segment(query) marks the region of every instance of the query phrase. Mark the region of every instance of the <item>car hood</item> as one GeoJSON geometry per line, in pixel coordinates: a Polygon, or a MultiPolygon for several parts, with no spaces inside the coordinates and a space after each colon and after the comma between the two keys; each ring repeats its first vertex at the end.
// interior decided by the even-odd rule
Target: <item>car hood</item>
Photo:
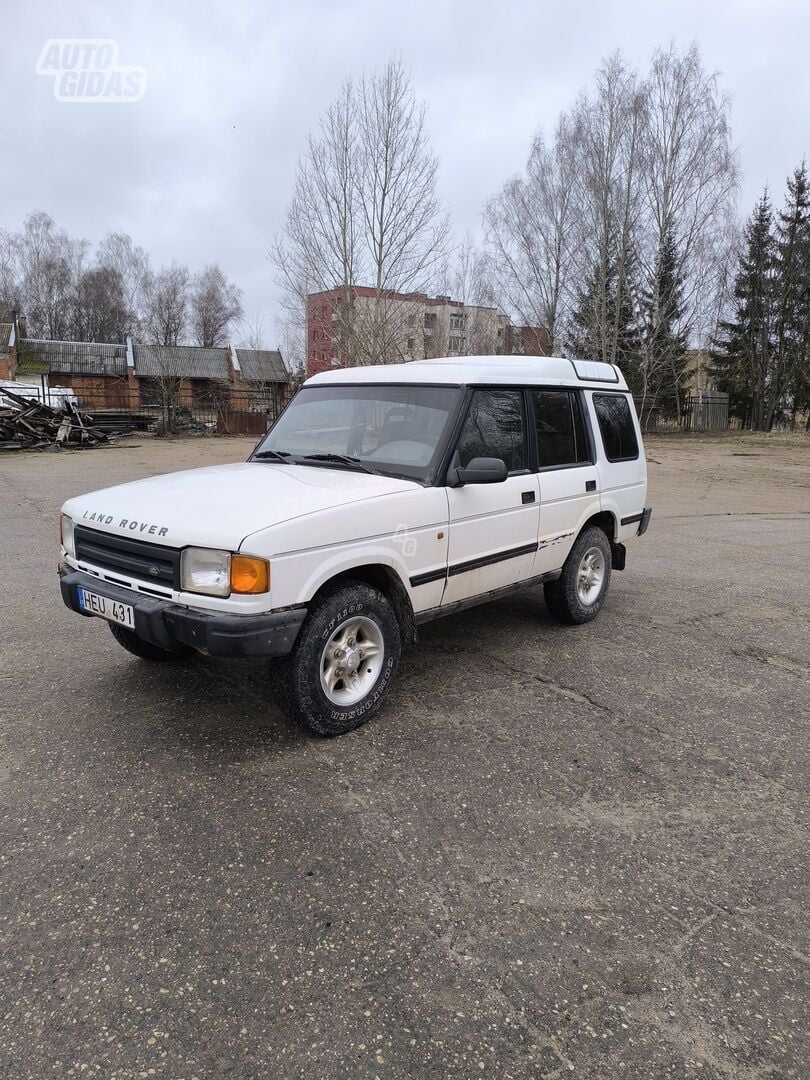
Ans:
{"type": "Polygon", "coordinates": [[[176,547],[191,545],[237,550],[246,536],[277,524],[350,503],[357,503],[419,488],[414,481],[335,468],[249,462],[175,472],[112,487],[70,499],[62,509],[76,524],[109,533],[176,547]]]}

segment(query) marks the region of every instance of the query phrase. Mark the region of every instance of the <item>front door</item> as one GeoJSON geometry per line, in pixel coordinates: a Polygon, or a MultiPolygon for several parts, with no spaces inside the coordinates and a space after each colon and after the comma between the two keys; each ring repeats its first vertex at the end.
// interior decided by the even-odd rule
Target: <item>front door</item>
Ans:
{"type": "Polygon", "coordinates": [[[455,463],[464,467],[475,457],[497,457],[506,463],[509,474],[504,483],[472,484],[447,489],[449,508],[449,561],[447,582],[442,601],[445,605],[512,584],[530,576],[536,553],[539,521],[537,475],[530,472],[526,419],[523,394],[518,390],[482,390],[474,391],[458,444],[455,463]]]}

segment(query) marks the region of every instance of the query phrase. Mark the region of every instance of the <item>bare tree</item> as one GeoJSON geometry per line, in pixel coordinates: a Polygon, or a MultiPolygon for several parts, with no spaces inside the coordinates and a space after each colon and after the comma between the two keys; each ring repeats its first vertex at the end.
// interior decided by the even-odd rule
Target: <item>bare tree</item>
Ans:
{"type": "Polygon", "coordinates": [[[425,122],[426,106],[415,99],[407,69],[399,62],[390,62],[381,73],[366,77],[360,81],[358,106],[360,165],[357,171],[358,193],[374,295],[367,356],[369,364],[402,358],[403,310],[390,293],[428,289],[440,272],[449,241],[449,220],[440,203],[436,189],[438,160],[430,148],[425,122]]]}
{"type": "Polygon", "coordinates": [[[12,311],[19,310],[21,303],[21,292],[17,269],[17,263],[14,236],[4,228],[0,227],[0,321],[10,317],[12,311]]]}
{"type": "Polygon", "coordinates": [[[731,145],[728,97],[720,90],[718,74],[705,72],[696,43],[681,54],[674,45],[656,51],[643,87],[643,165],[640,174],[645,216],[638,251],[644,275],[651,283],[664,246],[670,236],[678,257],[678,268],[684,283],[684,328],[689,330],[700,306],[713,299],[706,296],[706,280],[713,272],[717,250],[716,239],[727,230],[727,211],[738,184],[739,172],[738,157],[731,145]]]}
{"type": "MultiPolygon", "coordinates": [[[[477,243],[472,233],[468,232],[452,253],[451,268],[448,274],[448,294],[463,305],[463,318],[462,335],[458,349],[459,355],[489,355],[504,351],[507,320],[497,305],[493,283],[491,261],[487,254],[477,243]]],[[[449,343],[446,335],[439,346],[440,352],[448,351],[449,343]]]]}
{"type": "Polygon", "coordinates": [[[281,233],[275,240],[270,253],[283,294],[285,325],[294,335],[306,333],[306,298],[312,293],[341,289],[342,297],[334,324],[319,329],[334,336],[336,353],[351,363],[357,360],[354,337],[354,309],[352,287],[363,279],[365,271],[357,196],[358,144],[356,114],[356,92],[352,82],[346,82],[320,122],[317,133],[309,136],[306,149],[298,164],[293,194],[281,233]]]}
{"type": "Polygon", "coordinates": [[[267,334],[265,326],[265,321],[260,311],[257,307],[252,318],[244,313],[240,316],[238,323],[238,347],[255,350],[261,350],[267,348],[267,334]]]}
{"type": "Polygon", "coordinates": [[[75,339],[97,342],[120,342],[129,330],[129,312],[125,300],[123,283],[117,269],[97,266],[86,271],[81,275],[77,284],[75,307],[73,311],[72,334],[75,339]]]}
{"type": "Polygon", "coordinates": [[[496,306],[495,286],[492,275],[492,264],[487,252],[479,245],[473,233],[468,231],[452,252],[451,267],[448,276],[448,294],[468,304],[496,306]]]}
{"type": "Polygon", "coordinates": [[[294,190],[282,230],[269,252],[284,294],[288,328],[304,328],[308,295],[339,289],[340,302],[331,306],[328,325],[308,328],[331,338],[334,354],[349,363],[372,363],[403,358],[407,342],[403,306],[391,295],[396,291],[425,290],[434,284],[447,248],[448,222],[436,194],[437,160],[428,147],[424,106],[416,101],[404,66],[392,62],[382,73],[363,78],[357,85],[347,82],[310,139],[298,167],[294,190]],[[357,285],[371,286],[372,298],[358,297],[357,285]]]}
{"type": "Polygon", "coordinates": [[[143,402],[160,406],[160,422],[159,429],[161,433],[174,433],[178,426],[178,416],[181,406],[183,379],[183,366],[179,357],[173,348],[156,344],[151,350],[149,376],[142,379],[143,402]]]}
{"type": "Polygon", "coordinates": [[[82,272],[88,246],[86,240],[71,240],[65,231],[57,228],[53,219],[45,212],[37,211],[27,217],[14,245],[19,273],[20,291],[24,299],[30,334],[60,340],[70,337],[76,298],[77,284],[82,272]]]}
{"type": "MultiPolygon", "coordinates": [[[[163,267],[157,274],[147,273],[143,284],[144,306],[144,324],[150,344],[160,346],[177,346],[185,336],[188,320],[190,275],[187,267],[173,262],[169,267],[163,267]]],[[[151,392],[161,407],[163,430],[170,432],[176,430],[182,385],[182,370],[175,352],[170,348],[154,349],[153,360],[153,373],[147,381],[147,392],[151,392]]]]}
{"type": "Polygon", "coordinates": [[[523,324],[546,327],[553,352],[559,348],[563,321],[571,291],[574,265],[576,204],[574,198],[578,162],[571,118],[564,113],[557,124],[553,144],[549,147],[540,133],[534,138],[524,177],[513,177],[486,206],[484,214],[487,242],[497,292],[511,313],[523,324]]]}
{"type": "Polygon", "coordinates": [[[622,363],[631,377],[648,387],[665,379],[677,390],[683,366],[674,352],[685,338],[705,343],[711,337],[726,274],[731,213],[737,177],[737,160],[729,142],[728,101],[719,89],[717,77],[704,72],[696,46],[681,53],[674,46],[654,53],[648,74],[643,79],[616,53],[602,63],[591,92],[581,95],[570,112],[560,118],[550,147],[537,136],[524,175],[512,179],[485,207],[486,236],[499,293],[510,311],[528,322],[545,322],[557,350],[561,339],[599,359],[622,363]],[[677,295],[658,295],[664,281],[677,295]]]}
{"type": "Polygon", "coordinates": [[[178,345],[185,336],[188,322],[190,274],[186,266],[173,262],[170,266],[164,267],[156,274],[148,273],[143,281],[144,301],[144,321],[146,333],[150,343],[162,345],[178,345]]]}
{"type": "Polygon", "coordinates": [[[303,384],[307,376],[306,365],[306,330],[296,318],[294,314],[286,313],[276,320],[276,338],[286,367],[290,375],[290,382],[295,390],[303,384]]]}
{"type": "Polygon", "coordinates": [[[189,320],[191,335],[198,345],[206,347],[223,347],[228,343],[230,327],[242,317],[241,290],[228,281],[218,264],[211,264],[192,279],[189,301],[189,320]]]}
{"type": "Polygon", "coordinates": [[[124,233],[109,232],[102,240],[96,252],[96,263],[99,268],[106,269],[114,272],[120,282],[126,314],[126,323],[124,333],[134,336],[140,334],[143,326],[143,310],[145,306],[144,288],[150,274],[149,258],[142,248],[134,245],[130,236],[124,233]]]}
{"type": "Polygon", "coordinates": [[[593,96],[581,95],[574,108],[572,118],[577,157],[575,199],[577,270],[580,281],[588,280],[591,290],[588,314],[591,324],[587,329],[597,359],[616,364],[621,357],[624,314],[632,303],[632,266],[640,207],[638,178],[641,150],[640,137],[643,113],[643,99],[636,74],[628,68],[618,52],[604,61],[597,73],[593,96]]]}

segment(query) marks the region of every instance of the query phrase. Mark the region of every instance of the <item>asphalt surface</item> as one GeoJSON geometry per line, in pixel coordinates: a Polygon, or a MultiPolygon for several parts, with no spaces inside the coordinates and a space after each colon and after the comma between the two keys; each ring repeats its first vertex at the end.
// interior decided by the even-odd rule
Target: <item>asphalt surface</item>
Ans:
{"type": "Polygon", "coordinates": [[[172,468],[244,458],[249,444],[239,440],[149,443],[83,452],[0,456],[0,1078],[450,1077],[807,1077],[807,802],[810,657],[810,444],[806,438],[649,442],[651,529],[630,551],[597,621],[579,629],[553,625],[537,590],[427,626],[419,647],[408,649],[386,710],[358,733],[325,742],[298,731],[275,709],[264,664],[200,659],[155,667],[127,655],[100,621],[77,618],[61,605],[56,580],[56,511],[73,494],[172,468]]]}

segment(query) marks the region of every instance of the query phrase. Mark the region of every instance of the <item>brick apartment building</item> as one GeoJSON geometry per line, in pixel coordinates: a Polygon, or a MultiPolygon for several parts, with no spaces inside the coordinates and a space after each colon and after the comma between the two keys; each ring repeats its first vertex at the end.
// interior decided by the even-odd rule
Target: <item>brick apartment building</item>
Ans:
{"type": "MultiPolygon", "coordinates": [[[[516,326],[497,308],[464,304],[447,296],[430,297],[426,294],[383,291],[377,316],[383,326],[385,362],[399,362],[448,355],[547,355],[550,345],[547,331],[541,327],[516,326]]],[[[370,287],[354,286],[348,304],[344,288],[310,294],[307,299],[307,374],[346,365],[348,358],[348,339],[353,340],[352,356],[372,363],[371,335],[375,314],[376,291],[370,287]]]]}
{"type": "Polygon", "coordinates": [[[194,414],[205,410],[232,415],[229,430],[261,433],[268,415],[275,416],[291,395],[290,378],[278,350],[254,350],[231,347],[159,346],[140,343],[129,338],[123,343],[69,342],[26,337],[24,319],[14,316],[0,324],[0,379],[39,386],[45,394],[53,387],[70,387],[83,409],[92,413],[107,410],[156,411],[168,383],[172,384],[171,397],[173,405],[194,414]]]}

